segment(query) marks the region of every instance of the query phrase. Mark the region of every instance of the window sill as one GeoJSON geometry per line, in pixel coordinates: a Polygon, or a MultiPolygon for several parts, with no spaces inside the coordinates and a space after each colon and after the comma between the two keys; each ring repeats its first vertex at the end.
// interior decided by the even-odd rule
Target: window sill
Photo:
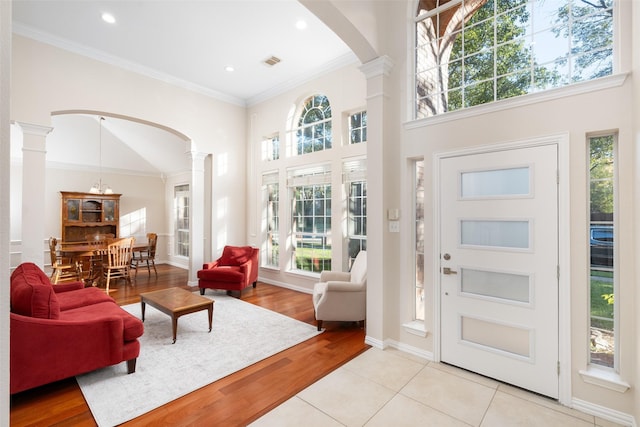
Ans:
{"type": "Polygon", "coordinates": [[[591,364],[586,370],[580,370],[579,373],[584,382],[622,393],[626,392],[631,387],[627,382],[623,381],[617,373],[611,369],[598,367],[591,364]]]}
{"type": "Polygon", "coordinates": [[[316,273],[303,270],[287,270],[286,273],[293,276],[301,277],[311,279],[318,281],[320,277],[320,273],[316,273]]]}
{"type": "Polygon", "coordinates": [[[610,88],[622,86],[627,78],[628,73],[620,73],[609,76],[534,93],[527,94],[511,98],[441,114],[435,116],[411,120],[404,124],[405,130],[423,127],[466,118],[541,102],[587,93],[610,88]]]}
{"type": "Polygon", "coordinates": [[[402,325],[406,332],[407,332],[411,334],[423,337],[427,337],[427,331],[426,329],[423,321],[415,320],[414,321],[407,323],[406,323],[402,325]]]}

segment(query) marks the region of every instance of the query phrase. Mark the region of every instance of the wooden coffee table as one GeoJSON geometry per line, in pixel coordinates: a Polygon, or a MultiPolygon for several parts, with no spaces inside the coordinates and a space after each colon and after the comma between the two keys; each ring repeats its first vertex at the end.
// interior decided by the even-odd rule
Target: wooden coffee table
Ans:
{"type": "Polygon", "coordinates": [[[172,320],[173,339],[173,343],[176,343],[177,333],[177,322],[179,317],[188,314],[208,309],[209,329],[210,333],[212,329],[212,325],[213,305],[215,301],[198,295],[181,288],[170,288],[168,289],[140,294],[142,320],[144,323],[145,315],[145,308],[147,304],[170,316],[172,320]]]}

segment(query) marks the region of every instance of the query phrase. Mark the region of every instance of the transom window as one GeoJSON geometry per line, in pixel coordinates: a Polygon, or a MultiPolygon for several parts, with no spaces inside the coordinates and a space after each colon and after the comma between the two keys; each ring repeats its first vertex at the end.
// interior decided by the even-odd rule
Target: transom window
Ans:
{"type": "Polygon", "coordinates": [[[297,144],[297,154],[299,155],[330,149],[332,145],[331,107],[329,101],[325,95],[315,95],[308,98],[305,102],[299,120],[296,132],[297,144]]]}
{"type": "Polygon", "coordinates": [[[366,111],[362,111],[357,113],[351,114],[349,117],[349,143],[354,144],[368,141],[367,140],[367,115],[366,111]]]}
{"type": "Polygon", "coordinates": [[[268,160],[278,160],[280,157],[280,140],[279,135],[275,135],[265,139],[263,142],[263,159],[268,160]]]}
{"type": "Polygon", "coordinates": [[[422,118],[539,91],[555,88],[613,74],[613,0],[591,1],[583,0],[420,0],[416,20],[415,85],[415,118],[422,118]]]}

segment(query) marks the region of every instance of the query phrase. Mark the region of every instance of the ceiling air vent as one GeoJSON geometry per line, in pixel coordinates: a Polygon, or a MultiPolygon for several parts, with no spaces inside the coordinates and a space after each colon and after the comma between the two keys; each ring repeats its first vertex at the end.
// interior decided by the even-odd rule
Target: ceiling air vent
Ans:
{"type": "Polygon", "coordinates": [[[263,61],[265,65],[269,66],[273,66],[282,61],[278,58],[274,56],[272,56],[263,61]]]}

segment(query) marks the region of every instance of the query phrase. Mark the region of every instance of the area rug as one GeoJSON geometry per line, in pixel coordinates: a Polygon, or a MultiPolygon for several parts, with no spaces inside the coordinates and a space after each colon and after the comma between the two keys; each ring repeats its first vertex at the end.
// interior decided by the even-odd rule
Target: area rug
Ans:
{"type": "MultiPolygon", "coordinates": [[[[126,374],[126,362],[76,377],[79,385],[97,424],[101,426],[114,426],[139,416],[173,400],[319,334],[316,327],[223,294],[206,295],[215,300],[213,316],[213,330],[208,334],[207,310],[180,317],[178,321],[177,341],[172,345],[171,318],[147,304],[145,314],[144,333],[141,339],[141,349],[135,373],[130,375],[126,374]]],[[[122,306],[127,311],[140,318],[140,304],[122,306]]]]}

